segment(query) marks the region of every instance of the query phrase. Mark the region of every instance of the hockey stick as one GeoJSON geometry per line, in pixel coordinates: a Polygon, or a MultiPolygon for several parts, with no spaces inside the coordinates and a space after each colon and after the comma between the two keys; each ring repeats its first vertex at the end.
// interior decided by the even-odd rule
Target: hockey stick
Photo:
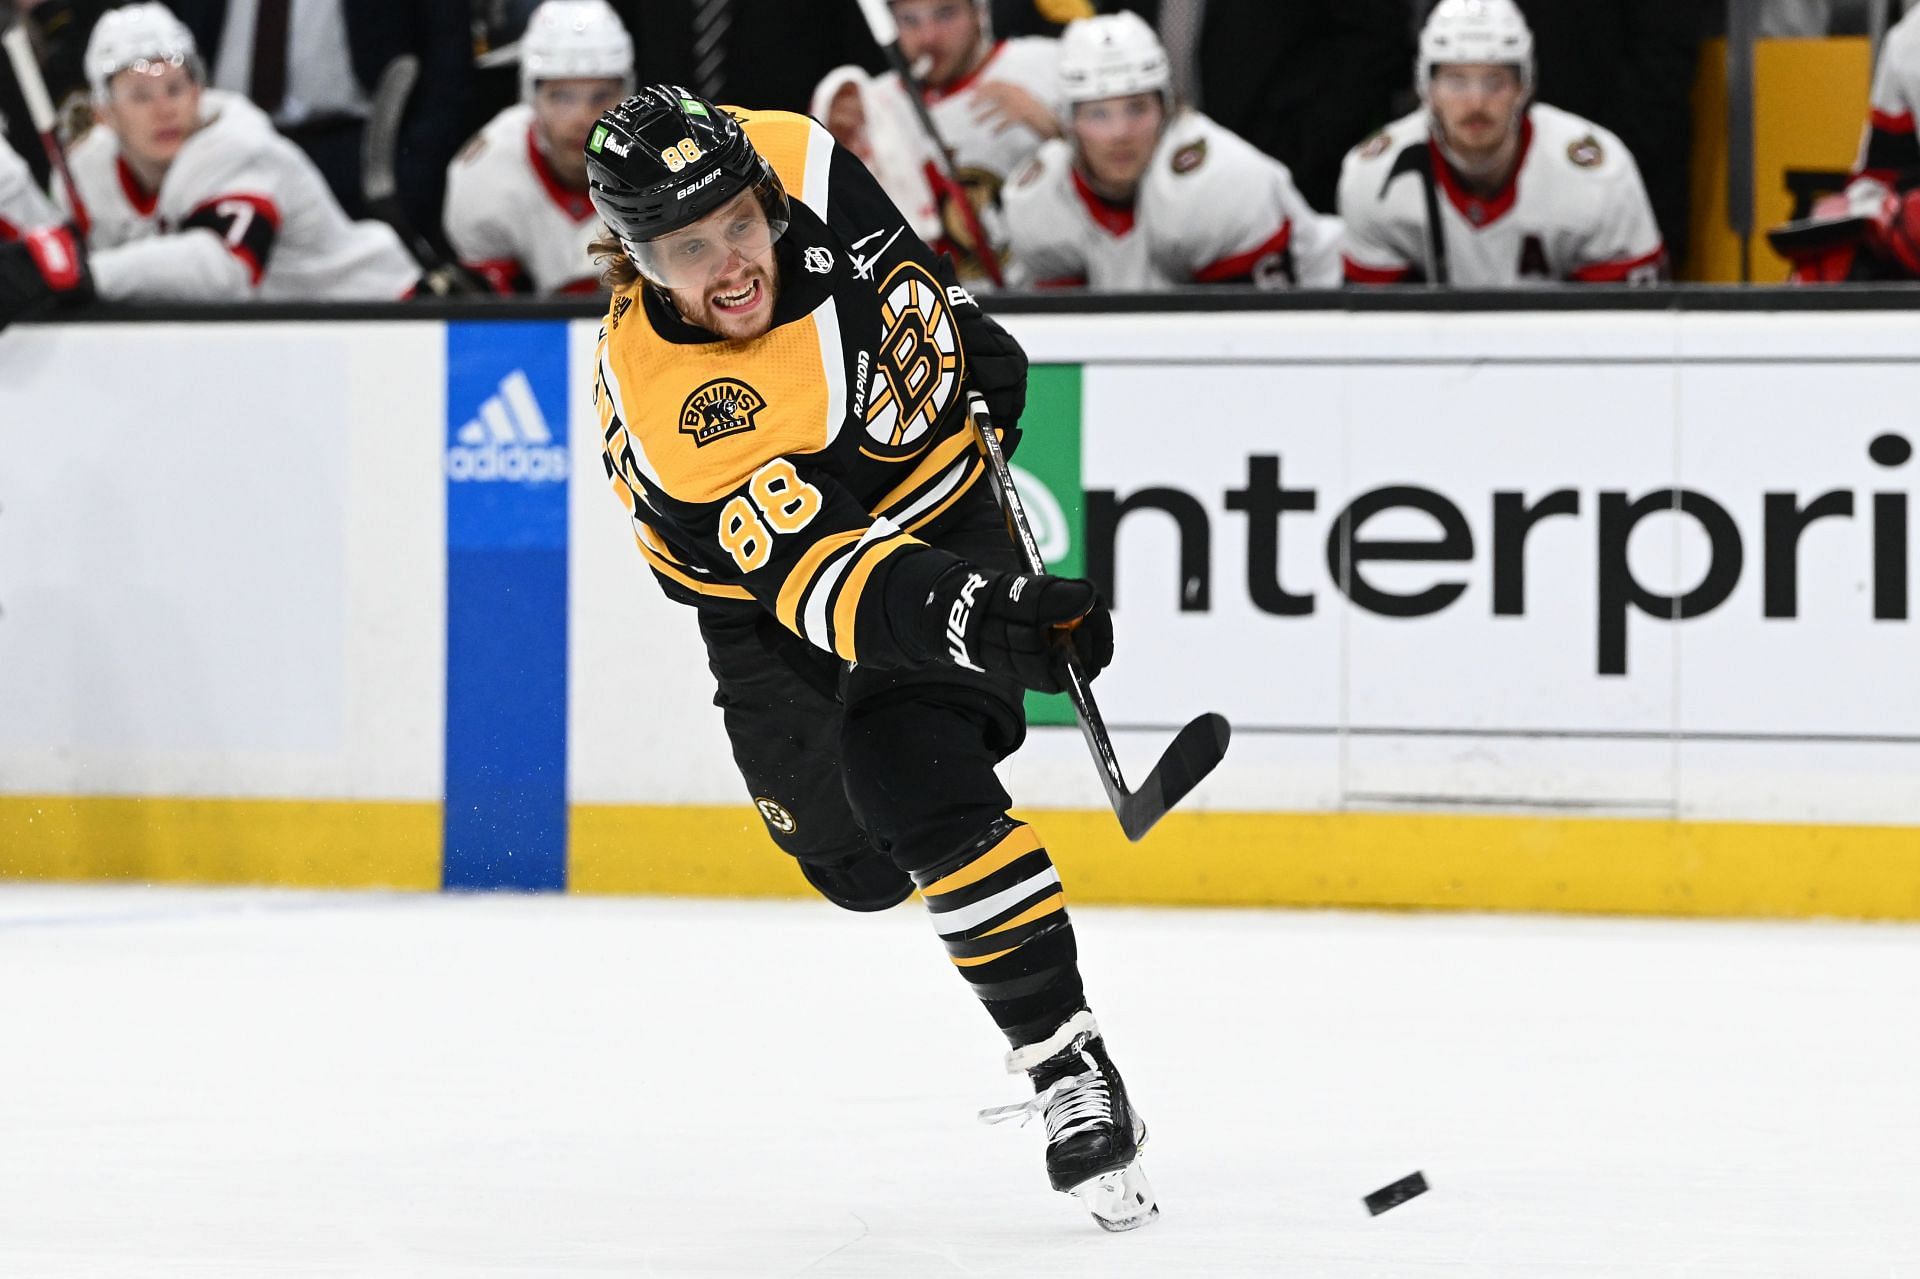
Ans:
{"type": "Polygon", "coordinates": [[[396,159],[405,112],[419,78],[420,62],[415,54],[397,55],[382,72],[370,103],[368,121],[362,145],[362,192],[368,214],[393,228],[424,273],[420,286],[423,291],[439,294],[477,294],[490,292],[463,268],[447,260],[413,223],[397,194],[396,159]]]}
{"type": "Polygon", "coordinates": [[[1430,263],[1430,283],[1442,286],[1448,285],[1450,275],[1447,257],[1444,227],[1441,221],[1430,145],[1423,144],[1403,149],[1396,158],[1382,189],[1402,173],[1415,172],[1421,180],[1426,217],[1426,234],[1430,263]]]}
{"type": "MultiPolygon", "coordinates": [[[[1091,693],[1089,680],[1069,644],[1061,642],[1068,679],[1068,690],[1084,740],[1099,767],[1103,786],[1124,833],[1130,841],[1138,841],[1222,761],[1230,739],[1230,725],[1222,715],[1205,713],[1182,727],[1136,792],[1128,790],[1107,728],[1091,693]]],[[[1042,575],[1048,572],[983,399],[975,392],[970,393],[970,414],[977,441],[987,461],[989,481],[1030,572],[1042,575]]]]}
{"type": "Polygon", "coordinates": [[[1005,282],[995,251],[976,210],[967,196],[948,148],[924,101],[921,87],[900,48],[898,27],[885,0],[857,0],[874,39],[899,78],[919,123],[935,154],[935,166],[977,247],[977,256],[988,278],[995,287],[1003,287],[1005,282]]]}
{"type": "Polygon", "coordinates": [[[90,218],[79,190],[72,177],[64,150],[57,133],[55,111],[23,20],[12,23],[0,37],[28,110],[31,125],[38,133],[42,147],[69,200],[75,226],[83,238],[90,232],[90,218]]]}

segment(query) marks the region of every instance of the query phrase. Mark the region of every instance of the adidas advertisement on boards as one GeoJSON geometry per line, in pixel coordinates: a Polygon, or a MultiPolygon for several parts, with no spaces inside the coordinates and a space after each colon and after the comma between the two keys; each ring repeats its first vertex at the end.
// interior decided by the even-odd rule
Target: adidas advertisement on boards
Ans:
{"type": "Polygon", "coordinates": [[[565,323],[450,323],[447,328],[447,616],[444,877],[449,888],[562,889],[566,882],[566,736],[568,613],[569,339],[565,323]]]}
{"type": "MultiPolygon", "coordinates": [[[[1668,771],[1683,745],[1920,750],[1920,662],[1913,661],[1915,445],[1920,429],[1868,415],[1834,415],[1833,404],[1905,404],[1920,398],[1920,370],[1908,365],[1623,364],[1597,367],[1468,362],[1375,367],[1351,364],[1052,367],[1047,384],[1076,387],[1078,400],[1035,398],[1018,461],[1058,476],[1047,449],[1079,448],[1084,503],[1049,483],[1078,543],[1071,566],[1098,581],[1116,609],[1117,661],[1101,681],[1102,707],[1119,727],[1175,723],[1196,704],[1232,708],[1237,732],[1443,743],[1456,759],[1506,737],[1505,750],[1541,752],[1568,741],[1647,750],[1668,771]]],[[[1613,780],[1587,786],[1658,809],[1671,784],[1613,780]]],[[[1432,795],[1455,795],[1447,767],[1434,765],[1432,795]]]]}

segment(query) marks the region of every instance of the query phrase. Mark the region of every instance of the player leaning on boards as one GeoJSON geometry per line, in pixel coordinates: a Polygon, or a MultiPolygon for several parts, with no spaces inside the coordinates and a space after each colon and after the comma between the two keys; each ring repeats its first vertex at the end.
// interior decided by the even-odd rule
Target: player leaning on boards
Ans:
{"type": "Polygon", "coordinates": [[[1920,110],[1920,9],[1911,10],[1885,33],[1872,82],[1869,111],[1854,172],[1844,192],[1822,198],[1814,205],[1811,216],[1768,232],[1775,249],[1793,260],[1792,280],[1801,283],[1920,279],[1920,133],[1916,129],[1916,115],[1920,110]]]}
{"type": "Polygon", "coordinates": [[[807,116],[726,110],[673,85],[649,87],[602,118],[587,141],[591,197],[612,233],[604,243],[614,294],[598,350],[595,386],[608,476],[631,517],[641,551],[671,597],[695,607],[736,761],[774,840],[826,898],[853,911],[888,909],[919,887],[954,964],[1011,1043],[1008,1068],[1031,1076],[1037,1096],[1011,1111],[1045,1116],[1051,1184],[1076,1194],[1110,1230],[1141,1225],[1157,1211],[1136,1159],[1145,1132],[1087,1007],[1060,881],[1036,832],[1014,819],[993,767],[1023,741],[1022,689],[1059,690],[1065,666],[1054,640],[1067,637],[1090,673],[1112,658],[1111,618],[1089,582],[1022,574],[1005,524],[986,487],[966,416],[966,390],[982,394],[1011,443],[1025,398],[1026,356],[957,286],[861,164],[807,116]]]}
{"type": "Polygon", "coordinates": [[[29,232],[59,223],[60,215],[46,195],[35,182],[29,165],[4,141],[5,121],[0,117],[0,245],[14,244],[24,238],[29,232]]]}
{"type": "Polygon", "coordinates": [[[1085,286],[1111,290],[1151,290],[1197,283],[1336,285],[1340,277],[1338,220],[1316,214],[1298,191],[1286,166],[1174,98],[1167,55],[1148,23],[1129,11],[1074,21],[1062,35],[1058,72],[1068,137],[1048,142],[1002,194],[1009,228],[1011,281],[1039,286],[1085,286]]]}
{"type": "Polygon", "coordinates": [[[24,280],[0,271],[0,322],[51,298],[223,300],[251,297],[272,300],[396,300],[412,292],[421,272],[389,226],[347,219],[311,160],[275,131],[263,112],[238,95],[205,88],[205,73],[191,34],[162,4],[142,3],[107,12],[92,31],[84,58],[98,124],[71,149],[70,169],[92,223],[85,245],[61,228],[56,252],[44,252],[36,278],[24,280]]]}
{"type": "MultiPolygon", "coordinates": [[[[1059,127],[1053,95],[1056,40],[1040,36],[995,39],[989,0],[886,0],[899,34],[900,53],[919,81],[924,105],[950,156],[961,191],[949,190],[933,162],[932,144],[913,115],[906,88],[895,71],[884,71],[862,87],[863,119],[885,124],[898,119],[912,120],[912,144],[922,152],[919,166],[935,187],[933,194],[946,230],[938,246],[957,260],[963,279],[985,278],[976,228],[988,237],[996,255],[1005,249],[998,204],[1003,185],[1059,127]],[[967,200],[972,215],[957,206],[967,200]]],[[[886,174],[897,202],[913,214],[921,203],[909,185],[886,174]]],[[[844,146],[858,139],[848,127],[837,138],[844,146]]]]}
{"type": "Polygon", "coordinates": [[[520,43],[521,102],[498,113],[449,165],[445,222],[448,237],[462,264],[486,280],[497,292],[596,293],[602,286],[588,246],[602,230],[588,197],[584,145],[594,121],[634,90],[634,46],[628,31],[606,0],[546,0],[533,12],[520,43]]]}
{"type": "Polygon", "coordinates": [[[1440,0],[1420,34],[1415,76],[1423,105],[1350,151],[1343,164],[1337,204],[1345,225],[1345,276],[1349,283],[1379,284],[1420,281],[1469,287],[1501,287],[1543,281],[1651,283],[1663,277],[1664,245],[1634,160],[1615,135],[1580,117],[1534,100],[1533,38],[1513,0],[1440,0]]]}

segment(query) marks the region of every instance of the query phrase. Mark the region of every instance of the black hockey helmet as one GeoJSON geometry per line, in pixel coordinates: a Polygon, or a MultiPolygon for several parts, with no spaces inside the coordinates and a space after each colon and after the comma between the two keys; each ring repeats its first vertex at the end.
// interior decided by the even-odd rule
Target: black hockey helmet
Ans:
{"type": "Polygon", "coordinates": [[[620,238],[642,273],[659,284],[666,284],[639,246],[699,221],[746,189],[755,191],[776,240],[784,233],[791,216],[784,186],[730,113],[680,86],[661,84],[647,87],[603,114],[589,134],[585,150],[590,200],[609,228],[620,238]]]}

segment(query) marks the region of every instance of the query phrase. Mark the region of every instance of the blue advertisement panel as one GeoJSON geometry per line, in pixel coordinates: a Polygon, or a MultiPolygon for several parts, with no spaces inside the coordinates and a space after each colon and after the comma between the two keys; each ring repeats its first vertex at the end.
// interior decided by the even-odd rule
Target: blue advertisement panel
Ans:
{"type": "Polygon", "coordinates": [[[568,585],[568,328],[564,322],[455,322],[447,325],[447,660],[443,884],[450,889],[563,890],[566,886],[566,748],[568,585]]]}

